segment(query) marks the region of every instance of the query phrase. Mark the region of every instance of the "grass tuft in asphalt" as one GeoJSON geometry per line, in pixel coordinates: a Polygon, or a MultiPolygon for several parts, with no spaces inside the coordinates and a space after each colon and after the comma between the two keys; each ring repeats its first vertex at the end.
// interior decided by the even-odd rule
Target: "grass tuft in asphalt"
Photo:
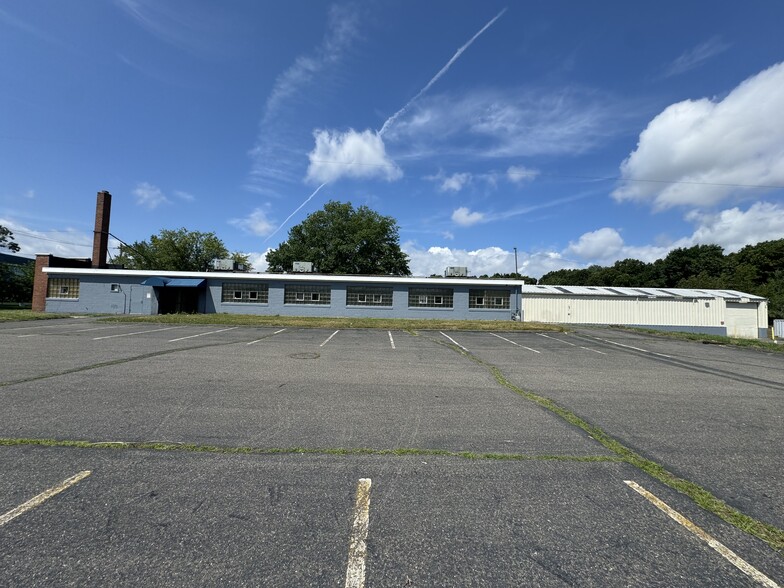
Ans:
{"type": "Polygon", "coordinates": [[[615,439],[600,428],[587,422],[572,412],[559,405],[549,398],[521,389],[508,380],[498,368],[467,352],[451,344],[437,341],[440,345],[446,345],[489,370],[498,383],[526,399],[554,413],[572,425],[581,429],[609,450],[616,454],[622,461],[634,466],[659,481],[692,499],[700,507],[739,529],[762,540],[779,553],[784,552],[784,530],[749,516],[730,506],[696,483],[680,478],[655,461],[645,458],[615,439]]]}
{"type": "Polygon", "coordinates": [[[302,447],[272,448],[218,446],[159,441],[133,442],[41,439],[29,438],[0,438],[0,446],[33,446],[93,449],[126,449],[161,451],[175,451],[205,453],[261,455],[300,454],[338,455],[409,456],[454,457],[471,460],[524,461],[540,461],[597,462],[624,462],[621,458],[609,456],[537,455],[496,453],[458,452],[443,450],[408,448],[380,449],[364,448],[306,448],[302,447]]]}

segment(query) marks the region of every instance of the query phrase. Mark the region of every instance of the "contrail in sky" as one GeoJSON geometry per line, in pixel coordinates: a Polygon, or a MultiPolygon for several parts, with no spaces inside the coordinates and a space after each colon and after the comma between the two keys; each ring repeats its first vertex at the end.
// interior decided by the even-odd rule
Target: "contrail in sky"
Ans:
{"type": "MultiPolygon", "coordinates": [[[[403,114],[409,109],[411,105],[430,89],[449,69],[465,50],[469,48],[475,40],[491,26],[506,12],[507,8],[504,8],[492,19],[481,28],[471,39],[458,49],[451,59],[447,63],[421,90],[398,111],[385,121],[382,127],[378,132],[378,136],[383,136],[389,127],[403,114]]],[[[292,213],[286,218],[276,230],[265,239],[265,243],[269,240],[300,210],[328,183],[324,182],[292,213]]]]}
{"type": "Polygon", "coordinates": [[[379,136],[383,136],[389,127],[403,114],[408,110],[410,106],[431,88],[433,84],[439,80],[449,69],[453,64],[472,43],[506,12],[507,8],[504,8],[467,42],[457,50],[453,56],[441,70],[407,103],[398,111],[385,121],[382,127],[378,132],[379,136]]]}
{"type": "Polygon", "coordinates": [[[325,182],[318,186],[315,190],[303,203],[282,222],[275,231],[268,236],[264,241],[265,244],[268,241],[300,210],[325,186],[327,182],[325,182]]]}

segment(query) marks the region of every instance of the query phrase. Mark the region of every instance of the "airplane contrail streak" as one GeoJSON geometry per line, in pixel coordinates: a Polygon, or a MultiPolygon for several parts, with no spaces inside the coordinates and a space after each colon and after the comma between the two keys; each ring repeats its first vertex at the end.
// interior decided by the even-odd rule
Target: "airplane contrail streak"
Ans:
{"type": "Polygon", "coordinates": [[[398,111],[386,120],[382,127],[378,132],[378,135],[383,136],[389,127],[403,114],[408,110],[410,106],[431,88],[449,69],[453,64],[472,43],[506,12],[507,8],[504,8],[467,42],[457,50],[453,56],[441,70],[410,100],[398,111]]]}
{"type": "Polygon", "coordinates": [[[269,235],[264,241],[264,244],[271,239],[287,222],[309,202],[326,184],[328,182],[325,182],[318,186],[315,190],[304,202],[283,221],[274,232],[269,235]]]}

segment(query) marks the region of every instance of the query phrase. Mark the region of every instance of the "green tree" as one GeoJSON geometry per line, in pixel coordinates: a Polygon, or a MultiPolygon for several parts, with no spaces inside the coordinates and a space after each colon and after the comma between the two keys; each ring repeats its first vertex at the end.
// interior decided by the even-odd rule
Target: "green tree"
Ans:
{"type": "Polygon", "coordinates": [[[32,300],[32,296],[35,264],[32,259],[27,263],[0,263],[0,301],[7,302],[28,303],[32,300]]]}
{"type": "Polygon", "coordinates": [[[400,249],[398,227],[394,218],[382,215],[363,205],[354,209],[351,203],[331,201],[325,205],[323,210],[312,213],[301,223],[290,229],[288,239],[276,249],[268,252],[266,258],[271,272],[292,271],[293,261],[308,261],[313,263],[318,272],[329,274],[373,274],[410,275],[408,258],[400,249]]]}
{"type": "Polygon", "coordinates": [[[158,235],[152,235],[148,241],[139,241],[129,245],[121,244],[119,255],[114,259],[115,263],[124,265],[127,269],[185,271],[206,271],[210,266],[211,261],[216,258],[230,258],[229,253],[223,242],[212,232],[206,233],[181,229],[175,230],[162,229],[158,235]]]}
{"type": "Polygon", "coordinates": [[[14,252],[18,252],[20,249],[19,245],[14,241],[13,236],[13,232],[6,227],[0,225],[0,248],[7,249],[14,252]]]}

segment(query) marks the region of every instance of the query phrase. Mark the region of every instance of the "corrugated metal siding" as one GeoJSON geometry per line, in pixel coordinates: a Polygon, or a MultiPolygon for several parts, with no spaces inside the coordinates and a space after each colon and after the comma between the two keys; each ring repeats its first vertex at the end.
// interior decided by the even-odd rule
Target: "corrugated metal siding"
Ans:
{"type": "Polygon", "coordinates": [[[689,299],[607,298],[552,296],[529,296],[524,296],[525,321],[537,322],[588,324],[626,324],[712,326],[721,326],[724,314],[724,301],[720,299],[707,299],[693,300],[689,299]]]}

